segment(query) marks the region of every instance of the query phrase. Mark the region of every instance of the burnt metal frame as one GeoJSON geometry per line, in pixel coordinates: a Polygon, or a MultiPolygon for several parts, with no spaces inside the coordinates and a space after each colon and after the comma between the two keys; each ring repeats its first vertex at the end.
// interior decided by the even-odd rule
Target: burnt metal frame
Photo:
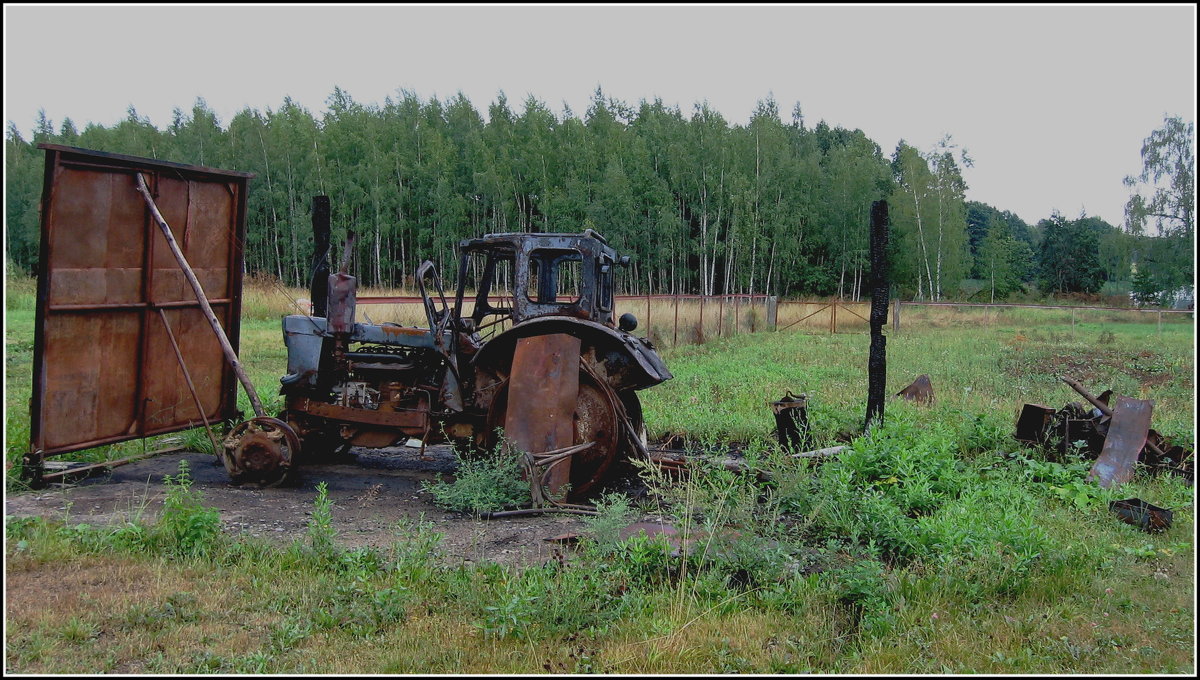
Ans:
{"type": "MultiPolygon", "coordinates": [[[[588,319],[607,326],[612,324],[612,268],[617,262],[616,253],[599,234],[589,229],[581,234],[550,233],[536,234],[488,234],[481,238],[464,240],[459,244],[460,262],[454,318],[461,318],[470,254],[478,252],[487,254],[488,258],[479,282],[472,319],[477,325],[489,314],[510,314],[515,323],[542,316],[570,316],[588,319]],[[529,294],[545,287],[531,282],[530,259],[539,251],[556,252],[561,256],[566,251],[573,251],[571,257],[582,263],[579,296],[574,302],[539,302],[529,294]],[[496,261],[509,258],[513,260],[512,308],[494,308],[486,301],[493,281],[496,261]],[[596,270],[589,270],[587,262],[597,262],[596,270]]],[[[545,274],[551,285],[557,271],[558,257],[544,257],[539,263],[539,275],[545,274]]]]}
{"type": "MultiPolygon", "coordinates": [[[[37,147],[46,151],[40,222],[40,261],[43,267],[38,276],[33,365],[33,387],[30,404],[30,448],[25,457],[26,466],[37,476],[44,458],[108,444],[188,429],[191,425],[181,424],[149,429],[145,426],[145,373],[151,318],[161,309],[200,308],[200,301],[173,301],[157,303],[150,300],[153,281],[153,262],[157,231],[147,208],[143,208],[142,236],[144,243],[141,278],[142,303],[126,303],[49,305],[52,270],[47,264],[51,261],[50,232],[51,207],[56,169],[62,167],[115,172],[132,175],[138,172],[150,173],[153,192],[157,194],[158,178],[163,174],[184,180],[219,181],[238,185],[229,253],[227,286],[223,297],[209,300],[211,304],[228,308],[227,331],[232,346],[237,349],[239,336],[248,181],[254,174],[202,167],[54,144],[41,143],[37,147]],[[139,314],[136,395],[136,432],[59,446],[47,452],[44,447],[44,425],[41,418],[45,380],[44,349],[48,313],[83,313],[113,310],[137,310],[139,314]]],[[[236,382],[231,368],[227,364],[221,378],[222,403],[218,406],[221,419],[240,419],[236,398],[236,382]]]]}

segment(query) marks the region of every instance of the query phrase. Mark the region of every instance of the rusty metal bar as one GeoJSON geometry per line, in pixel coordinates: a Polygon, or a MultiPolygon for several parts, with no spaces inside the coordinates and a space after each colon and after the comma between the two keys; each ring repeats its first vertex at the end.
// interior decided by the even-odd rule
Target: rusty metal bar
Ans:
{"type": "MultiPolygon", "coordinates": [[[[128,311],[183,308],[187,309],[200,307],[199,303],[190,301],[169,301],[161,302],[124,303],[66,304],[48,305],[46,311],[57,312],[82,312],[103,310],[108,311],[128,311]]],[[[231,304],[233,300],[229,298],[221,298],[214,300],[209,300],[210,304],[220,306],[231,304]]]]}
{"type": "Polygon", "coordinates": [[[852,314],[861,319],[870,323],[870,319],[867,318],[857,313],[851,308],[843,304],[842,306],[843,310],[848,312],[852,314]]]}
{"type": "Polygon", "coordinates": [[[1164,310],[1150,308],[1122,307],[1077,306],[1065,305],[1033,305],[1013,303],[977,303],[909,301],[905,303],[910,305],[960,307],[996,307],[1019,308],[1048,309],[1109,311],[1136,312],[1153,312],[1183,314],[1194,313],[1190,310],[1164,310]]]}
{"type": "MultiPolygon", "coordinates": [[[[825,310],[830,305],[826,304],[818,309],[792,322],[786,326],[778,330],[785,330],[797,324],[802,321],[815,315],[825,310]]],[[[802,304],[814,304],[812,303],[799,303],[802,304]]]]}
{"type": "Polygon", "coordinates": [[[57,472],[49,473],[41,473],[42,480],[59,477],[99,468],[109,468],[124,465],[161,454],[184,450],[187,447],[180,445],[147,452],[143,452],[126,458],[113,461],[108,461],[72,468],[65,469],[57,472]]]}
{"type": "Polygon", "coordinates": [[[170,229],[150,194],[141,172],[136,172],[137,189],[142,195],[154,219],[157,223],[183,272],[197,297],[202,309],[212,328],[232,368],[246,391],[256,415],[263,416],[265,412],[256,392],[210,305],[200,284],[178,245],[170,229]]]}
{"type": "Polygon", "coordinates": [[[208,436],[213,446],[213,452],[219,455],[221,448],[213,434],[210,425],[182,354],[170,325],[163,310],[159,309],[158,311],[191,395],[202,420],[208,436]]]}
{"type": "Polygon", "coordinates": [[[379,296],[377,297],[357,297],[357,304],[408,304],[423,303],[423,298],[418,296],[379,296]]]}

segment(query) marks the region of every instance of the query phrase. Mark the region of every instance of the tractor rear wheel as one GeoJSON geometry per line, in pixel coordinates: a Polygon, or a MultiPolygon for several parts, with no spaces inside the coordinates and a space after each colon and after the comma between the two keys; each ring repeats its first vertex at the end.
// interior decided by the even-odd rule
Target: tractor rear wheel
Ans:
{"type": "MultiPolygon", "coordinates": [[[[625,420],[628,416],[623,401],[608,384],[581,366],[579,373],[578,393],[573,416],[573,445],[595,442],[594,446],[573,456],[570,465],[568,500],[582,500],[589,490],[604,480],[611,467],[624,455],[629,446],[625,420]]],[[[508,417],[508,383],[496,395],[488,414],[486,444],[489,449],[498,443],[498,430],[502,428],[508,417]]],[[[518,416],[532,418],[543,417],[536,408],[526,407],[518,416]]],[[[640,406],[634,426],[635,432],[641,429],[640,406]]]]}

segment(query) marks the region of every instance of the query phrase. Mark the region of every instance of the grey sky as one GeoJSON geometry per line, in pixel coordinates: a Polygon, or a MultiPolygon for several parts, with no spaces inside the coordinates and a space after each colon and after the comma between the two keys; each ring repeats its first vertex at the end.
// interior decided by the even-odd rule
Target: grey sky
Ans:
{"type": "Polygon", "coordinates": [[[582,116],[597,85],[627,104],[658,97],[690,114],[693,104],[705,99],[732,123],[745,124],[757,101],[772,92],[786,121],[798,101],[807,122],[860,128],[890,156],[900,138],[925,151],[947,133],[973,157],[976,166],[965,171],[969,198],[1013,211],[1032,224],[1056,209],[1071,218],[1085,211],[1120,225],[1128,192],[1121,179],[1140,170],[1140,143],[1169,114],[1195,120],[1196,9],[1190,6],[941,7],[725,7],[703,6],[622,7],[200,6],[49,7],[5,5],[5,118],[28,136],[40,107],[57,127],[68,116],[81,128],[89,121],[109,126],[123,118],[129,105],[164,129],[174,107],[188,110],[200,95],[225,123],[241,108],[277,109],[286,94],[319,115],[335,84],[363,103],[378,103],[401,88],[444,99],[461,90],[483,115],[501,90],[515,110],[531,94],[560,114],[565,103],[582,116]]]}

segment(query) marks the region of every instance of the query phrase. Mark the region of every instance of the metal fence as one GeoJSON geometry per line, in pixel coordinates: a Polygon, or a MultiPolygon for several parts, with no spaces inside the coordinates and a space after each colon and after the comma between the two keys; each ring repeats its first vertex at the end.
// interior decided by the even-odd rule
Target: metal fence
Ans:
{"type": "MultiPolygon", "coordinates": [[[[702,295],[653,294],[636,296],[615,296],[615,314],[634,313],[639,323],[634,335],[648,337],[659,347],[699,344],[744,333],[768,330],[822,332],[868,332],[870,301],[822,300],[779,300],[774,296],[760,294],[702,295]]],[[[888,320],[892,332],[914,329],[1013,322],[1074,324],[1100,320],[1106,323],[1134,322],[1163,324],[1184,320],[1192,311],[1151,308],[911,301],[891,300],[888,320]],[[1038,310],[1039,318],[1017,317],[1018,310],[1038,310]]],[[[368,319],[377,322],[392,320],[419,326],[426,325],[420,297],[412,296],[358,297],[358,305],[394,305],[390,311],[367,311],[368,319]]],[[[506,322],[489,329],[493,334],[506,331],[510,324],[506,322]]],[[[472,302],[464,299],[465,313],[469,313],[472,302]]]]}

